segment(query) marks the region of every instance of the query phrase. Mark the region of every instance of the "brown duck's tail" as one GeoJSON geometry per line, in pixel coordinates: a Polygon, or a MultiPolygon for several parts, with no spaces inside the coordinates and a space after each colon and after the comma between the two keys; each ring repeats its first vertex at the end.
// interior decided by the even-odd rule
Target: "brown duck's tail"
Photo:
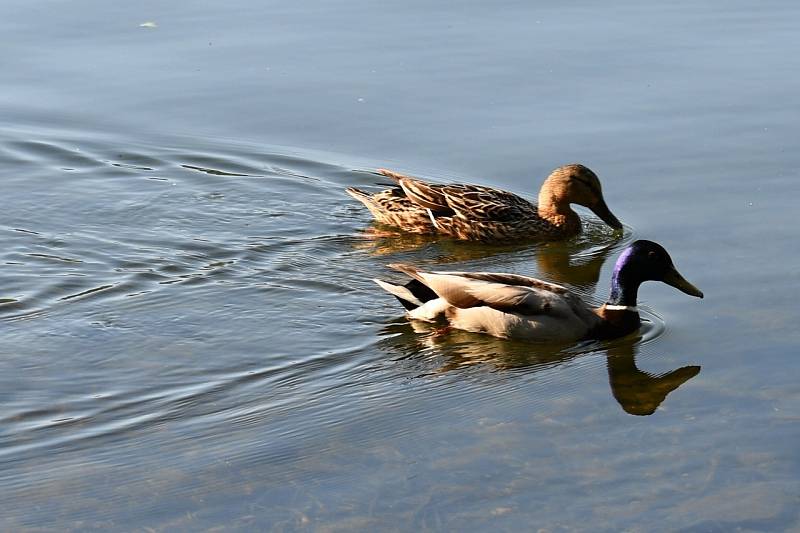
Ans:
{"type": "Polygon", "coordinates": [[[345,191],[351,196],[362,203],[370,212],[377,221],[384,221],[384,216],[381,206],[376,202],[371,194],[353,187],[349,187],[345,191]]]}
{"type": "Polygon", "coordinates": [[[377,169],[377,173],[383,175],[392,179],[398,183],[403,179],[414,179],[410,176],[406,175],[382,168],[377,169]]]}
{"type": "Polygon", "coordinates": [[[370,202],[371,204],[371,195],[366,192],[354,187],[349,187],[345,189],[349,195],[358,200],[365,203],[370,202]]]}

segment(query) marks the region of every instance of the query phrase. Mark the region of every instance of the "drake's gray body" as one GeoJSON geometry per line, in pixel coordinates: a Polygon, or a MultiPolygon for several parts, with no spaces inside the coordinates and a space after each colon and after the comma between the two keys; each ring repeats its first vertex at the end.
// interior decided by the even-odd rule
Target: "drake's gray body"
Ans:
{"type": "MultiPolygon", "coordinates": [[[[545,341],[574,341],[585,337],[600,323],[600,319],[586,304],[583,300],[563,287],[526,276],[511,274],[476,272],[422,272],[405,265],[392,265],[398,269],[417,279],[435,292],[439,297],[428,301],[407,313],[410,318],[429,321],[445,318],[452,327],[467,331],[485,333],[495,336],[545,341]]],[[[380,283],[385,288],[385,282],[380,283]]]]}
{"type": "Polygon", "coordinates": [[[476,272],[424,272],[408,265],[396,264],[391,267],[407,274],[415,280],[403,286],[375,279],[380,286],[398,298],[408,310],[408,316],[413,319],[429,321],[444,319],[454,328],[496,336],[543,341],[569,342],[589,338],[613,338],[632,332],[641,325],[636,301],[638,290],[642,282],[650,280],[661,281],[693,296],[702,298],[704,294],[680,275],[666,251],[654,242],[641,240],[633,243],[623,251],[616,263],[611,283],[611,295],[608,303],[593,309],[578,296],[562,286],[515,274],[476,272]]]}

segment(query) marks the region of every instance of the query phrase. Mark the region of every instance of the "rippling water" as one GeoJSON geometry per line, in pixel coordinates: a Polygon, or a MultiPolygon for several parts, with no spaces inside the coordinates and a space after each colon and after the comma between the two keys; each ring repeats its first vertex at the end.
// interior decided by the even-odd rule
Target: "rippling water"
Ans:
{"type": "Polygon", "coordinates": [[[81,16],[56,1],[45,12],[14,1],[3,25],[10,43],[0,57],[9,61],[0,128],[0,332],[0,525],[3,530],[72,529],[409,530],[776,531],[800,529],[799,425],[796,201],[799,192],[795,96],[800,85],[793,50],[798,9],[791,3],[705,7],[532,7],[525,4],[373,7],[354,1],[339,6],[237,5],[238,10],[195,1],[179,8],[150,5],[118,9],[97,2],[81,16]],[[645,323],[640,333],[611,342],[548,347],[407,323],[398,304],[370,279],[395,276],[386,263],[517,272],[566,284],[595,304],[603,300],[618,251],[635,238],[657,239],[669,250],[681,272],[707,294],[702,302],[655,283],[642,287],[645,323]],[[375,167],[392,167],[441,180],[460,180],[506,187],[531,197],[551,167],[579,159],[599,172],[610,208],[628,225],[620,240],[588,213],[583,235],[568,242],[528,246],[490,246],[384,233],[343,188],[379,188],[375,167]],[[31,37],[31,24],[47,32],[31,37]]]}

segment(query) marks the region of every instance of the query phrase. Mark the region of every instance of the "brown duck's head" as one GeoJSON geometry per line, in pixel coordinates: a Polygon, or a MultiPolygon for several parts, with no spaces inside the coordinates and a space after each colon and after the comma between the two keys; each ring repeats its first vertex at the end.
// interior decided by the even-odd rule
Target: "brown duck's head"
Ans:
{"type": "Polygon", "coordinates": [[[622,224],[612,213],[607,206],[602,193],[602,188],[598,177],[593,171],[581,164],[568,164],[555,169],[549,176],[543,185],[539,197],[539,205],[550,205],[556,210],[560,210],[573,203],[587,207],[609,226],[618,230],[623,228],[622,224]]]}

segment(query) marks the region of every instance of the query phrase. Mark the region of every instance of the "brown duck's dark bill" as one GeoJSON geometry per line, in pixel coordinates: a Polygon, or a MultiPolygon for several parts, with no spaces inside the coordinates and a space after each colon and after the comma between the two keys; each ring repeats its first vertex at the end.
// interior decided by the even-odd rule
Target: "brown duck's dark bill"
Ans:
{"type": "Polygon", "coordinates": [[[680,273],[674,267],[664,276],[663,282],[674,287],[685,293],[696,297],[703,298],[703,293],[699,289],[682,277],[680,273]]]}
{"type": "Polygon", "coordinates": [[[601,199],[591,210],[604,222],[611,227],[618,230],[623,228],[622,224],[611,212],[606,204],[604,200],[601,199]]]}

